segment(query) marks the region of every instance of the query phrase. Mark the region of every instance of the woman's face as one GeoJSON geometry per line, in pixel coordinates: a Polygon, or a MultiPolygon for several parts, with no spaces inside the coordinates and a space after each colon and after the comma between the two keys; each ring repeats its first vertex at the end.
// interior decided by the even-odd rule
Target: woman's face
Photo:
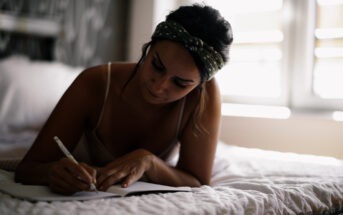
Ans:
{"type": "Polygon", "coordinates": [[[184,48],[181,44],[167,40],[158,41],[151,47],[139,72],[139,82],[143,97],[148,102],[152,104],[163,104],[172,102],[180,99],[185,96],[200,84],[201,79],[199,71],[191,55],[186,48],[184,48]]]}

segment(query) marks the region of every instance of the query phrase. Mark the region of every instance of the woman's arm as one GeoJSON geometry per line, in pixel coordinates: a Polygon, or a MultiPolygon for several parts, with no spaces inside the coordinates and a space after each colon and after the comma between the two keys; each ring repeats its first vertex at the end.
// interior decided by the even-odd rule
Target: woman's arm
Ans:
{"type": "Polygon", "coordinates": [[[214,157],[217,145],[221,112],[221,99],[219,89],[214,78],[206,85],[207,98],[206,103],[206,109],[198,123],[207,131],[195,135],[193,129],[192,119],[189,120],[183,132],[180,140],[181,144],[179,161],[176,168],[169,167],[159,159],[154,159],[152,171],[147,172],[149,178],[153,181],[157,183],[167,184],[177,186],[197,186],[210,184],[211,177],[214,157]]]}
{"type": "MultiPolygon", "coordinates": [[[[17,168],[15,176],[15,181],[27,184],[50,184],[51,169],[58,170],[58,163],[68,166],[68,171],[73,171],[77,174],[82,174],[79,167],[66,159],[59,162],[64,156],[52,138],[57,135],[64,143],[68,150],[73,151],[80,138],[84,130],[90,122],[93,113],[100,109],[102,95],[104,94],[103,80],[106,76],[99,75],[99,71],[102,67],[95,67],[82,72],[76,79],[64,94],[58,103],[45,124],[41,130],[32,146],[17,168]]],[[[61,170],[60,173],[66,173],[61,170]]]]}
{"type": "Polygon", "coordinates": [[[208,96],[206,104],[206,110],[199,122],[207,132],[195,135],[193,129],[192,118],[189,119],[182,133],[181,142],[181,147],[179,161],[176,167],[169,166],[162,160],[145,149],[139,149],[127,154],[122,157],[115,160],[101,170],[98,182],[100,190],[105,190],[110,186],[124,179],[121,183],[123,187],[125,187],[140,179],[145,173],[151,182],[173,186],[189,186],[194,187],[210,183],[212,168],[217,142],[220,118],[221,114],[221,101],[218,87],[214,79],[208,83],[206,88],[208,96]]]}

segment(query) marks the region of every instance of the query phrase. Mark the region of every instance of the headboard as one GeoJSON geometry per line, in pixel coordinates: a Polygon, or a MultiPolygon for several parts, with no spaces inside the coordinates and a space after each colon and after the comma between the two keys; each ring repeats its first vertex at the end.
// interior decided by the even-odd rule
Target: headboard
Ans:
{"type": "Polygon", "coordinates": [[[18,54],[25,55],[32,59],[47,60],[52,60],[64,63],[71,66],[78,66],[87,67],[105,63],[109,61],[121,61],[125,60],[127,25],[129,5],[130,1],[120,0],[31,0],[0,0],[0,59],[13,54],[18,54]]]}
{"type": "Polygon", "coordinates": [[[41,4],[37,4],[37,1],[16,1],[4,0],[0,5],[0,58],[4,58],[14,54],[24,55],[36,60],[53,60],[56,38],[62,34],[62,18],[66,10],[66,1],[54,1],[54,9],[52,6],[52,1],[41,2],[41,4]]]}

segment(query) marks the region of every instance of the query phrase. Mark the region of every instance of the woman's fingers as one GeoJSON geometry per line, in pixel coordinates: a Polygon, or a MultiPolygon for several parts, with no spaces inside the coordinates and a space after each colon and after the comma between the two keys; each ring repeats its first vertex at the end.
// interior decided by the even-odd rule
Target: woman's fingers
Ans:
{"type": "Polygon", "coordinates": [[[102,185],[105,180],[109,177],[115,174],[118,170],[117,168],[113,167],[110,168],[106,167],[104,168],[102,168],[97,179],[97,181],[98,185],[102,185]]]}
{"type": "Polygon", "coordinates": [[[56,166],[55,171],[53,171],[50,177],[50,187],[54,190],[58,191],[60,193],[70,194],[83,190],[89,190],[89,185],[88,185],[81,181],[77,179],[62,167],[57,167],[56,166]]]}
{"type": "Polygon", "coordinates": [[[79,163],[80,166],[85,170],[87,175],[89,175],[90,179],[91,177],[91,182],[95,184],[96,184],[97,180],[96,182],[96,177],[97,173],[96,169],[95,169],[91,167],[85,163],[79,163]]]}
{"type": "Polygon", "coordinates": [[[73,161],[68,158],[62,158],[61,160],[63,164],[63,165],[73,176],[79,180],[83,181],[84,183],[89,184],[92,182],[92,176],[84,169],[82,165],[74,163],[73,161]]]}
{"type": "Polygon", "coordinates": [[[78,190],[89,190],[89,183],[83,181],[79,179],[72,174],[66,169],[62,166],[56,166],[53,173],[52,174],[52,179],[54,179],[59,183],[65,185],[63,184],[68,184],[77,189],[78,190]],[[56,179],[60,179],[61,180],[56,180],[56,179]]]}
{"type": "Polygon", "coordinates": [[[146,171],[151,167],[153,158],[153,154],[147,151],[142,149],[138,149],[127,154],[115,160],[102,169],[97,179],[98,183],[99,190],[106,190],[110,186],[116,183],[125,178],[124,184],[123,182],[122,185],[127,184],[127,187],[134,182],[141,178],[145,171],[146,171]]]}
{"type": "Polygon", "coordinates": [[[99,189],[103,191],[107,190],[110,186],[119,182],[123,179],[125,178],[125,180],[121,183],[122,187],[127,187],[131,185],[133,183],[141,178],[144,172],[144,169],[135,167],[130,167],[132,168],[121,169],[123,170],[118,171],[114,174],[110,175],[101,183],[99,181],[99,189]]]}
{"type": "Polygon", "coordinates": [[[100,186],[99,187],[100,190],[105,191],[112,185],[115,184],[121,180],[129,174],[127,173],[129,172],[121,170],[123,171],[119,171],[114,174],[108,176],[101,184],[99,183],[100,186]]]}
{"type": "Polygon", "coordinates": [[[131,171],[131,172],[125,179],[121,184],[121,186],[125,188],[130,186],[133,183],[139,180],[142,176],[144,172],[145,171],[140,171],[135,169],[131,171]]]}
{"type": "MultiPolygon", "coordinates": [[[[50,186],[53,191],[61,193],[70,194],[80,191],[90,190],[90,182],[92,179],[89,172],[84,169],[83,165],[78,165],[74,163],[68,159],[61,159],[60,161],[55,163],[51,168],[50,175],[50,186]]],[[[90,172],[94,173],[88,168],[90,172]]]]}

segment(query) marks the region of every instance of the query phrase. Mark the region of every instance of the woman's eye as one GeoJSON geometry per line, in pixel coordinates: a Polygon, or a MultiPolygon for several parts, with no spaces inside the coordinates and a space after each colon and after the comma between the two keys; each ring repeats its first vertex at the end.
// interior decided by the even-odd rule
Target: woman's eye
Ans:
{"type": "Polygon", "coordinates": [[[179,87],[181,88],[185,88],[186,86],[181,84],[179,81],[175,80],[174,79],[174,84],[179,87]]]}
{"type": "Polygon", "coordinates": [[[163,71],[164,69],[164,67],[157,65],[157,62],[156,64],[155,59],[153,59],[152,62],[153,67],[159,71],[163,71]]]}

